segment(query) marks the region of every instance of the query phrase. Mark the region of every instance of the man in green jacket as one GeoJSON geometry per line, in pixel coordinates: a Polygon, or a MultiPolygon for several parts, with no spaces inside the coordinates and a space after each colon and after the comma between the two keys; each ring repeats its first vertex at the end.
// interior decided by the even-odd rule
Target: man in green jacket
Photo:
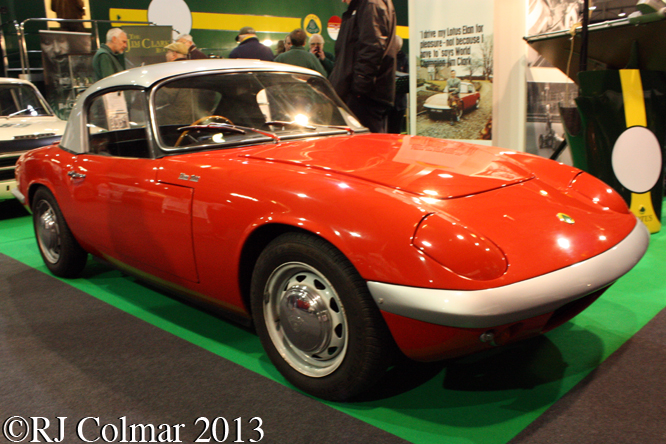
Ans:
{"type": "Polygon", "coordinates": [[[94,82],[118,72],[125,70],[124,58],[121,56],[127,48],[128,40],[126,33],[120,28],[112,28],[107,32],[106,39],[106,43],[101,45],[94,56],[92,61],[94,73],[94,82]]]}
{"type": "Polygon", "coordinates": [[[277,56],[274,60],[276,62],[289,64],[308,68],[319,72],[325,77],[327,77],[327,73],[317,57],[308,51],[304,46],[307,38],[306,32],[302,29],[297,29],[288,34],[292,44],[291,48],[287,51],[277,56]]]}

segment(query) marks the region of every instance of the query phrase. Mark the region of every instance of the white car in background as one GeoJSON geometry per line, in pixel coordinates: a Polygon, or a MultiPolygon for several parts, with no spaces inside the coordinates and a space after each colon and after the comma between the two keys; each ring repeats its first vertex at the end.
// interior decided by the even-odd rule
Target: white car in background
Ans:
{"type": "Polygon", "coordinates": [[[14,198],[10,190],[16,186],[14,175],[15,165],[20,155],[31,149],[52,144],[60,139],[64,131],[66,122],[58,118],[39,91],[31,82],[13,78],[0,78],[0,200],[14,198]]]}

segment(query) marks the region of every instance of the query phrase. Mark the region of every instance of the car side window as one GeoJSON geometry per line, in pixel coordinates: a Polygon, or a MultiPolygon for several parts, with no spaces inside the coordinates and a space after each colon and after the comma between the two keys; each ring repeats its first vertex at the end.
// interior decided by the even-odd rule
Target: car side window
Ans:
{"type": "Polygon", "coordinates": [[[111,92],[95,97],[88,108],[87,121],[88,136],[89,142],[88,153],[119,157],[151,158],[147,135],[147,116],[144,92],[139,90],[122,90],[111,92]]]}

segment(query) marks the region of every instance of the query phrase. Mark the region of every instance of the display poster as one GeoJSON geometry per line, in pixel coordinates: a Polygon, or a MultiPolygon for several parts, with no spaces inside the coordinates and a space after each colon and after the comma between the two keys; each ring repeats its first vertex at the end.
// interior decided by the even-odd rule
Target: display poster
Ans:
{"type": "MultiPolygon", "coordinates": [[[[527,114],[525,148],[527,152],[545,157],[551,157],[568,164],[572,163],[570,151],[566,150],[559,153],[558,148],[565,138],[564,129],[560,113],[560,107],[570,108],[576,106],[574,100],[578,94],[578,88],[566,74],[555,68],[535,51],[528,47],[527,62],[528,67],[527,80],[527,114]]],[[[580,0],[529,0],[526,35],[533,35],[570,29],[582,20],[580,0]]]]}
{"type": "Polygon", "coordinates": [[[127,106],[123,92],[119,91],[103,95],[103,98],[106,116],[108,124],[108,130],[111,131],[126,129],[130,129],[129,116],[127,106]]]}
{"type": "Polygon", "coordinates": [[[492,140],[493,58],[493,30],[494,0],[419,0],[418,7],[410,6],[410,72],[417,74],[412,82],[411,107],[412,132],[418,135],[459,140],[492,140]]]}
{"type": "Polygon", "coordinates": [[[42,62],[44,79],[45,97],[56,114],[61,118],[66,120],[79,94],[85,90],[93,82],[91,39],[91,34],[87,33],[39,30],[42,55],[42,62]]]}
{"type": "Polygon", "coordinates": [[[157,63],[166,62],[166,51],[164,47],[172,42],[172,26],[122,26],[128,37],[128,47],[124,55],[126,69],[135,67],[157,63]]]}

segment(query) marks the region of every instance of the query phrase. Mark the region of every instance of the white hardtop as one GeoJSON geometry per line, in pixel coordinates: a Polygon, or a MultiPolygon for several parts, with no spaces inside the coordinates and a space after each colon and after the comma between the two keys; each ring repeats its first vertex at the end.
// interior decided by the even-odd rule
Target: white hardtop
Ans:
{"type": "Polygon", "coordinates": [[[83,98],[100,90],[120,86],[137,86],[146,88],[151,86],[160,80],[175,76],[191,73],[204,73],[208,71],[226,70],[231,71],[250,71],[255,70],[281,72],[291,72],[321,75],[315,71],[293,65],[249,59],[195,59],[160,63],[138,67],[117,73],[100,80],[88,88],[79,98],[83,98]]]}
{"type": "Polygon", "coordinates": [[[34,84],[29,81],[21,79],[15,78],[4,77],[0,77],[0,84],[22,84],[29,85],[34,88],[35,88],[34,84]]]}
{"type": "Polygon", "coordinates": [[[75,152],[81,152],[80,141],[87,137],[86,130],[83,124],[83,105],[87,97],[98,92],[112,88],[133,86],[143,88],[148,88],[162,80],[186,74],[202,74],[219,71],[236,72],[266,71],[271,72],[288,72],[321,76],[318,72],[293,65],[250,59],[197,59],[153,64],[134,68],[114,74],[95,83],[79,96],[71,114],[61,142],[61,146],[75,152]]]}

